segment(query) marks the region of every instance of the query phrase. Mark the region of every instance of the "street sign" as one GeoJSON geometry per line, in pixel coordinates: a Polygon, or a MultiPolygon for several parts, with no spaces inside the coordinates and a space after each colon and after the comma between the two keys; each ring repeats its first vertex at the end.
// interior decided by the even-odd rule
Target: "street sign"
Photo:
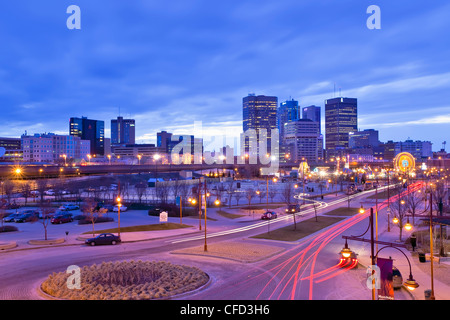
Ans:
{"type": "Polygon", "coordinates": [[[168,222],[168,213],[166,211],[162,211],[164,212],[161,212],[159,217],[160,223],[163,222],[168,222]]]}

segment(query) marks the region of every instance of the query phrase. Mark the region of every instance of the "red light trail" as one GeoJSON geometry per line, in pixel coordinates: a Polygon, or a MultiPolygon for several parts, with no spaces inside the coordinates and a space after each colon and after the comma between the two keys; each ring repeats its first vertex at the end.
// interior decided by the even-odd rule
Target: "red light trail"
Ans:
{"type": "MultiPolygon", "coordinates": [[[[243,289],[239,285],[252,285],[260,284],[263,281],[267,281],[257,295],[255,300],[267,298],[268,299],[282,299],[288,294],[286,299],[295,300],[302,281],[308,281],[308,299],[312,301],[314,284],[324,282],[356,267],[358,263],[357,259],[342,259],[335,265],[320,271],[316,272],[316,264],[319,253],[334,239],[348,229],[358,223],[368,218],[370,212],[369,208],[364,213],[353,216],[328,228],[312,239],[306,240],[297,246],[269,259],[264,262],[263,268],[272,264],[284,256],[286,259],[255,276],[254,276],[234,285],[235,293],[243,289]],[[297,252],[301,246],[307,246],[297,252]],[[270,278],[268,280],[264,280],[265,276],[270,278]],[[293,256],[289,257],[293,252],[293,256]]],[[[397,195],[390,197],[389,201],[394,202],[410,193],[414,192],[422,188],[422,183],[418,182],[410,185],[408,189],[397,195]]],[[[380,211],[388,206],[388,199],[371,208],[380,211]]]]}

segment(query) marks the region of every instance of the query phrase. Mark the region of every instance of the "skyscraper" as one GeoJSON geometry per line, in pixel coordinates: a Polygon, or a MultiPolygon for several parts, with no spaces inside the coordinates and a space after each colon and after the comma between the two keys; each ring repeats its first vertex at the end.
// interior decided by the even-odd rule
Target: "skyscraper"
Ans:
{"type": "Polygon", "coordinates": [[[277,114],[277,126],[279,131],[280,139],[281,141],[285,134],[285,128],[288,122],[295,121],[300,119],[300,111],[298,101],[292,100],[287,100],[280,103],[277,114]]]}
{"type": "Polygon", "coordinates": [[[357,131],[357,99],[353,98],[346,98],[341,97],[337,98],[329,99],[325,101],[325,141],[327,157],[328,158],[338,155],[349,146],[349,132],[353,132],[357,131]]]}
{"type": "Polygon", "coordinates": [[[296,162],[300,162],[305,160],[309,163],[318,163],[322,157],[322,144],[319,123],[308,119],[298,119],[300,120],[287,122],[284,142],[287,146],[291,146],[291,159],[296,162]]]}
{"type": "Polygon", "coordinates": [[[90,145],[91,155],[97,155],[104,156],[104,121],[87,119],[86,117],[78,118],[72,117],[74,118],[70,118],[70,135],[79,137],[83,140],[90,140],[90,145]]]}
{"type": "Polygon", "coordinates": [[[135,144],[135,119],[124,119],[120,116],[116,119],[111,120],[111,144],[115,145],[118,144],[135,144]]]}
{"type": "Polygon", "coordinates": [[[319,106],[311,105],[312,106],[304,107],[302,110],[302,119],[308,119],[319,123],[319,128],[321,131],[321,109],[319,106]]]}
{"type": "MultiPolygon", "coordinates": [[[[271,154],[272,132],[273,130],[277,129],[277,114],[278,98],[274,96],[268,96],[260,95],[258,96],[251,94],[243,98],[243,126],[244,134],[243,141],[246,153],[260,154],[259,145],[260,139],[262,142],[264,130],[266,130],[267,136],[267,147],[266,152],[271,154]],[[254,149],[250,150],[251,144],[248,136],[249,130],[253,129],[256,133],[256,139],[257,145],[253,147],[254,149]]],[[[274,143],[278,143],[278,141],[274,141],[274,143]]]]}

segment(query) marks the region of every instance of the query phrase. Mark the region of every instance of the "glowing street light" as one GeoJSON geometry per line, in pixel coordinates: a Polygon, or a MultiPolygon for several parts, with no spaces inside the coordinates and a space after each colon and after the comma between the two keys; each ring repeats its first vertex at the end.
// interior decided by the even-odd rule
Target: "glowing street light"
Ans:
{"type": "Polygon", "coordinates": [[[121,200],[120,196],[116,198],[118,209],[118,235],[120,238],[120,211],[122,204],[121,205],[121,200]]]}
{"type": "Polygon", "coordinates": [[[363,207],[363,206],[362,204],[359,210],[359,213],[362,214],[364,214],[365,210],[363,207]]]}

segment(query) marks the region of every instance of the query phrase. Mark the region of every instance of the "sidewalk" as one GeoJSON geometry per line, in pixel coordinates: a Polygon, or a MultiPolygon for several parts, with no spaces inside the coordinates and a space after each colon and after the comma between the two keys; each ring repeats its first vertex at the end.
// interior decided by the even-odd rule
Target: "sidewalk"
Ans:
{"type": "MultiPolygon", "coordinates": [[[[424,263],[420,262],[417,253],[404,248],[400,248],[407,256],[411,264],[411,269],[413,277],[419,285],[419,287],[409,293],[414,297],[415,300],[425,300],[425,291],[431,289],[431,264],[429,260],[424,263]]],[[[434,294],[436,300],[450,300],[450,286],[448,285],[450,282],[450,263],[442,261],[439,263],[435,260],[433,268],[434,294]],[[446,284],[438,279],[446,279],[446,284]]],[[[402,275],[404,283],[409,277],[409,263],[403,254],[399,250],[387,248],[380,251],[379,256],[386,258],[391,257],[394,261],[394,265],[398,268],[402,275]]],[[[393,243],[400,243],[399,240],[398,228],[392,228],[388,233],[386,228],[379,232],[378,240],[393,243]]],[[[366,265],[370,264],[369,257],[366,259],[361,259],[366,265]]],[[[404,233],[401,239],[405,240],[410,235],[404,233]]],[[[378,244],[378,251],[384,246],[378,244]]]]}

